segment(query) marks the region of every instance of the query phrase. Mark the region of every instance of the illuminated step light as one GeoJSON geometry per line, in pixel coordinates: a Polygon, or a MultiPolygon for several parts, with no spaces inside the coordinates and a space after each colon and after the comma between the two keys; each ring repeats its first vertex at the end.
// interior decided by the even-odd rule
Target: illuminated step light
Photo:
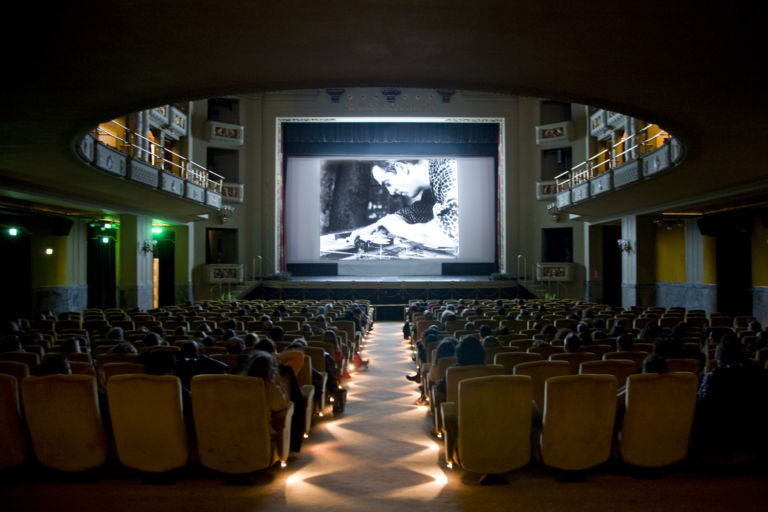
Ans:
{"type": "Polygon", "coordinates": [[[447,469],[451,469],[453,468],[453,464],[450,462],[449,461],[446,465],[447,469]]]}
{"type": "Polygon", "coordinates": [[[54,251],[52,248],[46,248],[45,250],[45,254],[47,255],[51,255],[55,252],[54,251]]]}
{"type": "Polygon", "coordinates": [[[303,436],[304,439],[308,439],[309,437],[310,436],[306,433],[304,433],[303,436]]]}
{"type": "Polygon", "coordinates": [[[102,236],[101,241],[104,244],[108,244],[109,242],[109,238],[107,237],[103,237],[102,236]]]}
{"type": "Polygon", "coordinates": [[[16,228],[9,228],[8,230],[8,234],[11,236],[17,236],[18,234],[18,229],[16,228]]]}
{"type": "Polygon", "coordinates": [[[280,466],[281,468],[285,468],[287,467],[287,463],[285,461],[281,461],[280,466]]]}

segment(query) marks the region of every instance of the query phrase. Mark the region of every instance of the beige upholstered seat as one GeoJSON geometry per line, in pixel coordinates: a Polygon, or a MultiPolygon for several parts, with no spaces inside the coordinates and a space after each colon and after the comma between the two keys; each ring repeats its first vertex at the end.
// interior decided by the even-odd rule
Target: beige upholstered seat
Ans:
{"type": "Polygon", "coordinates": [[[504,368],[499,365],[468,365],[466,366],[452,366],[446,369],[446,390],[444,400],[437,391],[433,390],[433,403],[434,411],[435,432],[440,433],[442,430],[442,417],[440,413],[440,403],[445,401],[450,402],[457,402],[459,384],[463,379],[483,376],[496,375],[503,375],[504,368]]]}
{"type": "Polygon", "coordinates": [[[604,360],[620,359],[627,360],[631,360],[635,363],[637,372],[641,370],[643,362],[648,355],[648,353],[643,351],[622,351],[620,352],[609,352],[604,354],[603,357],[604,360]]]}
{"type": "Polygon", "coordinates": [[[444,402],[441,407],[446,427],[444,433],[446,462],[457,464],[467,471],[484,474],[504,473],[524,466],[529,462],[531,454],[530,448],[532,384],[530,377],[524,376],[496,375],[463,379],[459,385],[458,402],[444,402]]]}
{"type": "Polygon", "coordinates": [[[279,434],[280,453],[271,445],[270,424],[271,412],[267,403],[264,382],[261,378],[230,375],[199,375],[192,378],[191,391],[199,459],[203,466],[223,473],[242,474],[268,468],[278,460],[286,461],[290,447],[290,427],[293,410],[292,405],[286,417],[285,426],[279,434]]]}
{"type": "Polygon", "coordinates": [[[29,368],[27,364],[22,362],[16,361],[4,361],[0,360],[0,374],[10,375],[16,378],[19,383],[22,379],[30,374],[29,368]]]}
{"type": "Polygon", "coordinates": [[[614,375],[617,379],[619,387],[625,385],[627,377],[637,373],[636,363],[630,360],[612,359],[607,360],[587,361],[580,364],[580,374],[589,374],[614,375]]]}
{"type": "MultiPolygon", "coordinates": [[[[304,364],[296,377],[301,389],[305,404],[305,416],[304,435],[306,436],[310,433],[314,408],[314,400],[315,388],[312,381],[312,361],[310,356],[304,353],[304,364]]],[[[324,378],[322,385],[324,390],[326,381],[324,378]]]]}
{"type": "Polygon", "coordinates": [[[570,365],[570,374],[579,374],[579,366],[586,361],[593,361],[597,359],[596,354],[589,352],[581,352],[567,353],[562,353],[552,354],[549,358],[550,361],[567,361],[570,365]]]}
{"type": "Polygon", "coordinates": [[[131,374],[113,376],[107,383],[107,391],[115,444],[119,460],[124,466],[144,472],[164,472],[184,466],[187,462],[190,454],[189,439],[184,420],[180,381],[178,377],[169,375],[145,375],[131,374]]]}
{"type": "Polygon", "coordinates": [[[689,372],[698,375],[701,370],[701,364],[697,359],[681,358],[671,358],[667,360],[669,372],[689,372]]]}
{"type": "Polygon", "coordinates": [[[0,354],[0,361],[10,361],[21,362],[27,365],[30,371],[34,371],[34,370],[40,362],[40,357],[38,354],[31,352],[5,352],[0,354]]]}
{"type": "Polygon", "coordinates": [[[0,470],[20,466],[26,460],[27,444],[20,409],[18,382],[15,377],[4,373],[0,373],[0,470]]]}
{"type": "Polygon", "coordinates": [[[536,353],[541,355],[544,359],[548,359],[552,354],[559,353],[564,353],[564,346],[542,346],[540,347],[530,347],[526,350],[531,353],[536,353]]]}
{"type": "Polygon", "coordinates": [[[625,398],[625,412],[619,435],[618,448],[624,461],[629,464],[642,467],[662,467],[686,458],[694,414],[697,394],[698,380],[695,374],[688,372],[676,372],[663,374],[639,374],[628,377],[625,398]]]}
{"type": "Polygon", "coordinates": [[[533,398],[539,410],[543,410],[544,402],[545,384],[547,379],[551,377],[570,375],[570,363],[563,361],[552,361],[540,360],[524,363],[520,363],[515,366],[513,372],[514,375],[527,375],[531,377],[533,382],[533,398]]]}
{"type": "Polygon", "coordinates": [[[40,377],[26,377],[20,384],[23,407],[29,433],[37,460],[44,466],[63,471],[82,471],[101,466],[105,463],[108,450],[106,435],[98,402],[96,381],[95,377],[88,375],[49,375],[40,377]]]}
{"type": "Polygon", "coordinates": [[[545,465],[558,469],[568,471],[584,470],[598,465],[606,461],[610,457],[616,408],[617,378],[611,375],[569,375],[549,378],[546,383],[546,387],[540,443],[542,460],[545,465]]]}
{"type": "Polygon", "coordinates": [[[544,360],[540,354],[524,352],[502,352],[494,356],[494,364],[496,364],[504,366],[504,373],[511,376],[513,373],[514,366],[520,363],[535,361],[544,360]]]}
{"type": "Polygon", "coordinates": [[[328,373],[326,370],[326,360],[324,355],[325,351],[321,347],[311,346],[305,347],[305,355],[309,356],[312,364],[311,368],[317,370],[322,376],[322,380],[323,384],[322,389],[321,396],[315,396],[314,401],[317,405],[317,412],[322,414],[325,407],[328,402],[327,389],[328,373]]]}
{"type": "Polygon", "coordinates": [[[144,365],[136,363],[120,362],[115,362],[113,363],[106,363],[100,367],[100,372],[103,377],[103,381],[106,382],[112,377],[116,375],[137,374],[141,374],[145,373],[144,365]]]}

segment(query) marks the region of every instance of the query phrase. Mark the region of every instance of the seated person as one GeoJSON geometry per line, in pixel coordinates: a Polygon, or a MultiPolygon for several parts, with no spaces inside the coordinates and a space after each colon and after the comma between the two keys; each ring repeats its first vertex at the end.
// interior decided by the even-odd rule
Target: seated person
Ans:
{"type": "MultiPolygon", "coordinates": [[[[273,454],[281,452],[279,444],[282,438],[280,434],[285,425],[286,414],[291,402],[288,391],[280,384],[275,358],[269,353],[257,350],[252,353],[247,371],[247,376],[260,378],[264,381],[267,405],[270,410],[270,431],[272,442],[273,454]]],[[[293,408],[295,413],[297,408],[293,408]]]]}
{"type": "Polygon", "coordinates": [[[180,377],[183,386],[190,388],[192,377],[203,374],[223,374],[228,372],[229,368],[226,364],[199,353],[199,344],[195,341],[191,340],[183,343],[180,350],[178,360],[176,361],[175,374],[180,377]]]}
{"type": "MultiPolygon", "coordinates": [[[[483,365],[485,358],[485,351],[480,341],[476,336],[468,335],[461,339],[456,346],[455,354],[457,358],[456,366],[483,365]]],[[[446,390],[446,376],[443,375],[437,386],[438,392],[444,394],[446,390]]]]}

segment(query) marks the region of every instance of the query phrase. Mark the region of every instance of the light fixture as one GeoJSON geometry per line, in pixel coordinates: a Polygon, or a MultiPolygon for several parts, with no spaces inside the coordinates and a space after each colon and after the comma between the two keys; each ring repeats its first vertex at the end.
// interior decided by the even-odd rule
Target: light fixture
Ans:
{"type": "Polygon", "coordinates": [[[152,233],[155,234],[159,234],[163,232],[163,228],[161,227],[152,227],[152,233]]]}
{"type": "Polygon", "coordinates": [[[48,255],[52,255],[54,251],[52,248],[46,248],[45,250],[45,254],[48,255]]]}
{"type": "Polygon", "coordinates": [[[103,237],[102,236],[101,241],[103,244],[108,244],[109,242],[109,237],[103,237]]]}
{"type": "Polygon", "coordinates": [[[618,247],[620,251],[630,253],[632,249],[631,247],[631,243],[629,240],[623,239],[618,239],[617,242],[618,247]]]}
{"type": "Polygon", "coordinates": [[[8,230],[8,234],[11,236],[17,236],[18,234],[18,229],[16,228],[9,228],[8,230]]]}

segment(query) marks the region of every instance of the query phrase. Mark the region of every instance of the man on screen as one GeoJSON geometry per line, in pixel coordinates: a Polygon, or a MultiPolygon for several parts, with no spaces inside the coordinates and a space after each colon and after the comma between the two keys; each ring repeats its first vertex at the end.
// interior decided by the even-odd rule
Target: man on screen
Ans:
{"type": "Polygon", "coordinates": [[[396,160],[379,162],[373,165],[371,171],[374,179],[392,195],[401,195],[410,198],[411,204],[391,214],[386,215],[375,222],[352,232],[348,240],[354,244],[357,240],[370,241],[379,231],[385,231],[391,235],[413,241],[430,247],[453,248],[458,247],[458,214],[457,171],[456,160],[448,159],[436,159],[434,160],[396,160]]]}

